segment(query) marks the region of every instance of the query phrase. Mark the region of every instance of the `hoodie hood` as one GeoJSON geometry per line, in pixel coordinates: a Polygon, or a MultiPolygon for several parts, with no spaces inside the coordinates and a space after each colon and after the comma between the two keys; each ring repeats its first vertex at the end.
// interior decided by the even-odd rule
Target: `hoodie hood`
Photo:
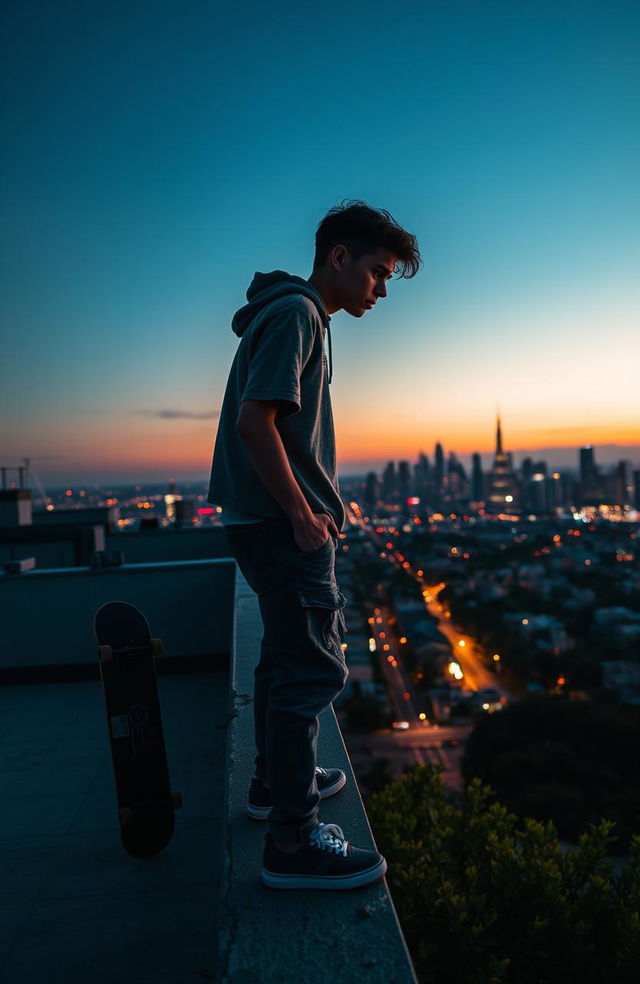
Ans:
{"type": "Polygon", "coordinates": [[[329,342],[329,383],[332,378],[332,354],[330,324],[330,317],[318,292],[307,280],[279,270],[268,273],[256,272],[246,294],[248,303],[240,308],[235,314],[232,320],[232,329],[237,336],[241,337],[250,323],[265,306],[278,298],[290,294],[301,294],[311,299],[314,303],[326,328],[329,342]]]}

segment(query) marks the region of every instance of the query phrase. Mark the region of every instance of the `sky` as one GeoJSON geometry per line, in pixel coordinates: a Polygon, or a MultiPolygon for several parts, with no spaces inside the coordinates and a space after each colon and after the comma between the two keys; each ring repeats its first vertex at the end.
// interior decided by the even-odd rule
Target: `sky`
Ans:
{"type": "Polygon", "coordinates": [[[3,5],[0,51],[2,85],[1,272],[0,465],[16,465],[27,455],[46,484],[208,477],[219,409],[238,340],[229,327],[255,270],[284,269],[306,278],[312,270],[314,229],[328,208],[353,197],[387,209],[418,238],[425,263],[416,278],[391,280],[387,298],[359,320],[341,312],[332,317],[334,375],[331,388],[340,472],[353,473],[432,450],[436,440],[463,457],[477,450],[490,457],[499,405],[505,446],[520,455],[542,448],[553,463],[576,464],[579,445],[594,443],[599,461],[640,460],[640,423],[638,318],[640,251],[640,4],[624,0],[353,2],[304,3],[104,2],[33,2],[3,5]]]}

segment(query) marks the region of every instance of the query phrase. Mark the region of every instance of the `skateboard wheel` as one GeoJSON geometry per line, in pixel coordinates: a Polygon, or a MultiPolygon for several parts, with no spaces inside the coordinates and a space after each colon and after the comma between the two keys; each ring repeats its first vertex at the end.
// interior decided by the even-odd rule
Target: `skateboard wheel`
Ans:
{"type": "Polygon", "coordinates": [[[113,656],[112,647],[109,645],[99,645],[99,657],[101,662],[105,663],[113,661],[113,656]]]}
{"type": "Polygon", "coordinates": [[[172,797],[172,801],[174,809],[179,809],[182,805],[182,797],[181,793],[175,793],[172,797]]]}
{"type": "Polygon", "coordinates": [[[160,655],[163,651],[163,644],[161,639],[157,638],[151,639],[152,651],[153,655],[156,656],[160,655]]]}
{"type": "Polygon", "coordinates": [[[119,810],[119,814],[121,825],[124,827],[131,825],[134,817],[133,812],[130,808],[124,807],[119,810]]]}

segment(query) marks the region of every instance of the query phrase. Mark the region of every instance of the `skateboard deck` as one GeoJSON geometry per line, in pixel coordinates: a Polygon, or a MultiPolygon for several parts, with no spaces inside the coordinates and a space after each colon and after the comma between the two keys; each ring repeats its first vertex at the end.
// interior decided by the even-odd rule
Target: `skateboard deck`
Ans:
{"type": "Polygon", "coordinates": [[[137,608],[121,600],[103,604],[95,614],[94,630],[99,650],[99,667],[106,709],[122,842],[125,851],[135,858],[147,858],[156,855],[169,843],[175,827],[174,811],[182,802],[180,794],[172,794],[168,769],[155,670],[155,658],[162,650],[161,640],[152,638],[147,620],[137,608]]]}

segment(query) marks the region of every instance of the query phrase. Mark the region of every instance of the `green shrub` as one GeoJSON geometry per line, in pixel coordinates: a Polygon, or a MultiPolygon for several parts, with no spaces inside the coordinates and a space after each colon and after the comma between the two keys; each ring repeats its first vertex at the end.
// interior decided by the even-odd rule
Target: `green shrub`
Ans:
{"type": "Polygon", "coordinates": [[[613,835],[613,822],[603,821],[588,828],[575,848],[564,850],[551,821],[520,820],[492,799],[492,789],[472,779],[458,807],[448,802],[439,767],[414,766],[399,780],[371,796],[368,809],[378,846],[389,864],[388,882],[421,984],[568,984],[637,984],[640,958],[640,837],[632,838],[632,861],[616,876],[606,858],[613,835]]]}

